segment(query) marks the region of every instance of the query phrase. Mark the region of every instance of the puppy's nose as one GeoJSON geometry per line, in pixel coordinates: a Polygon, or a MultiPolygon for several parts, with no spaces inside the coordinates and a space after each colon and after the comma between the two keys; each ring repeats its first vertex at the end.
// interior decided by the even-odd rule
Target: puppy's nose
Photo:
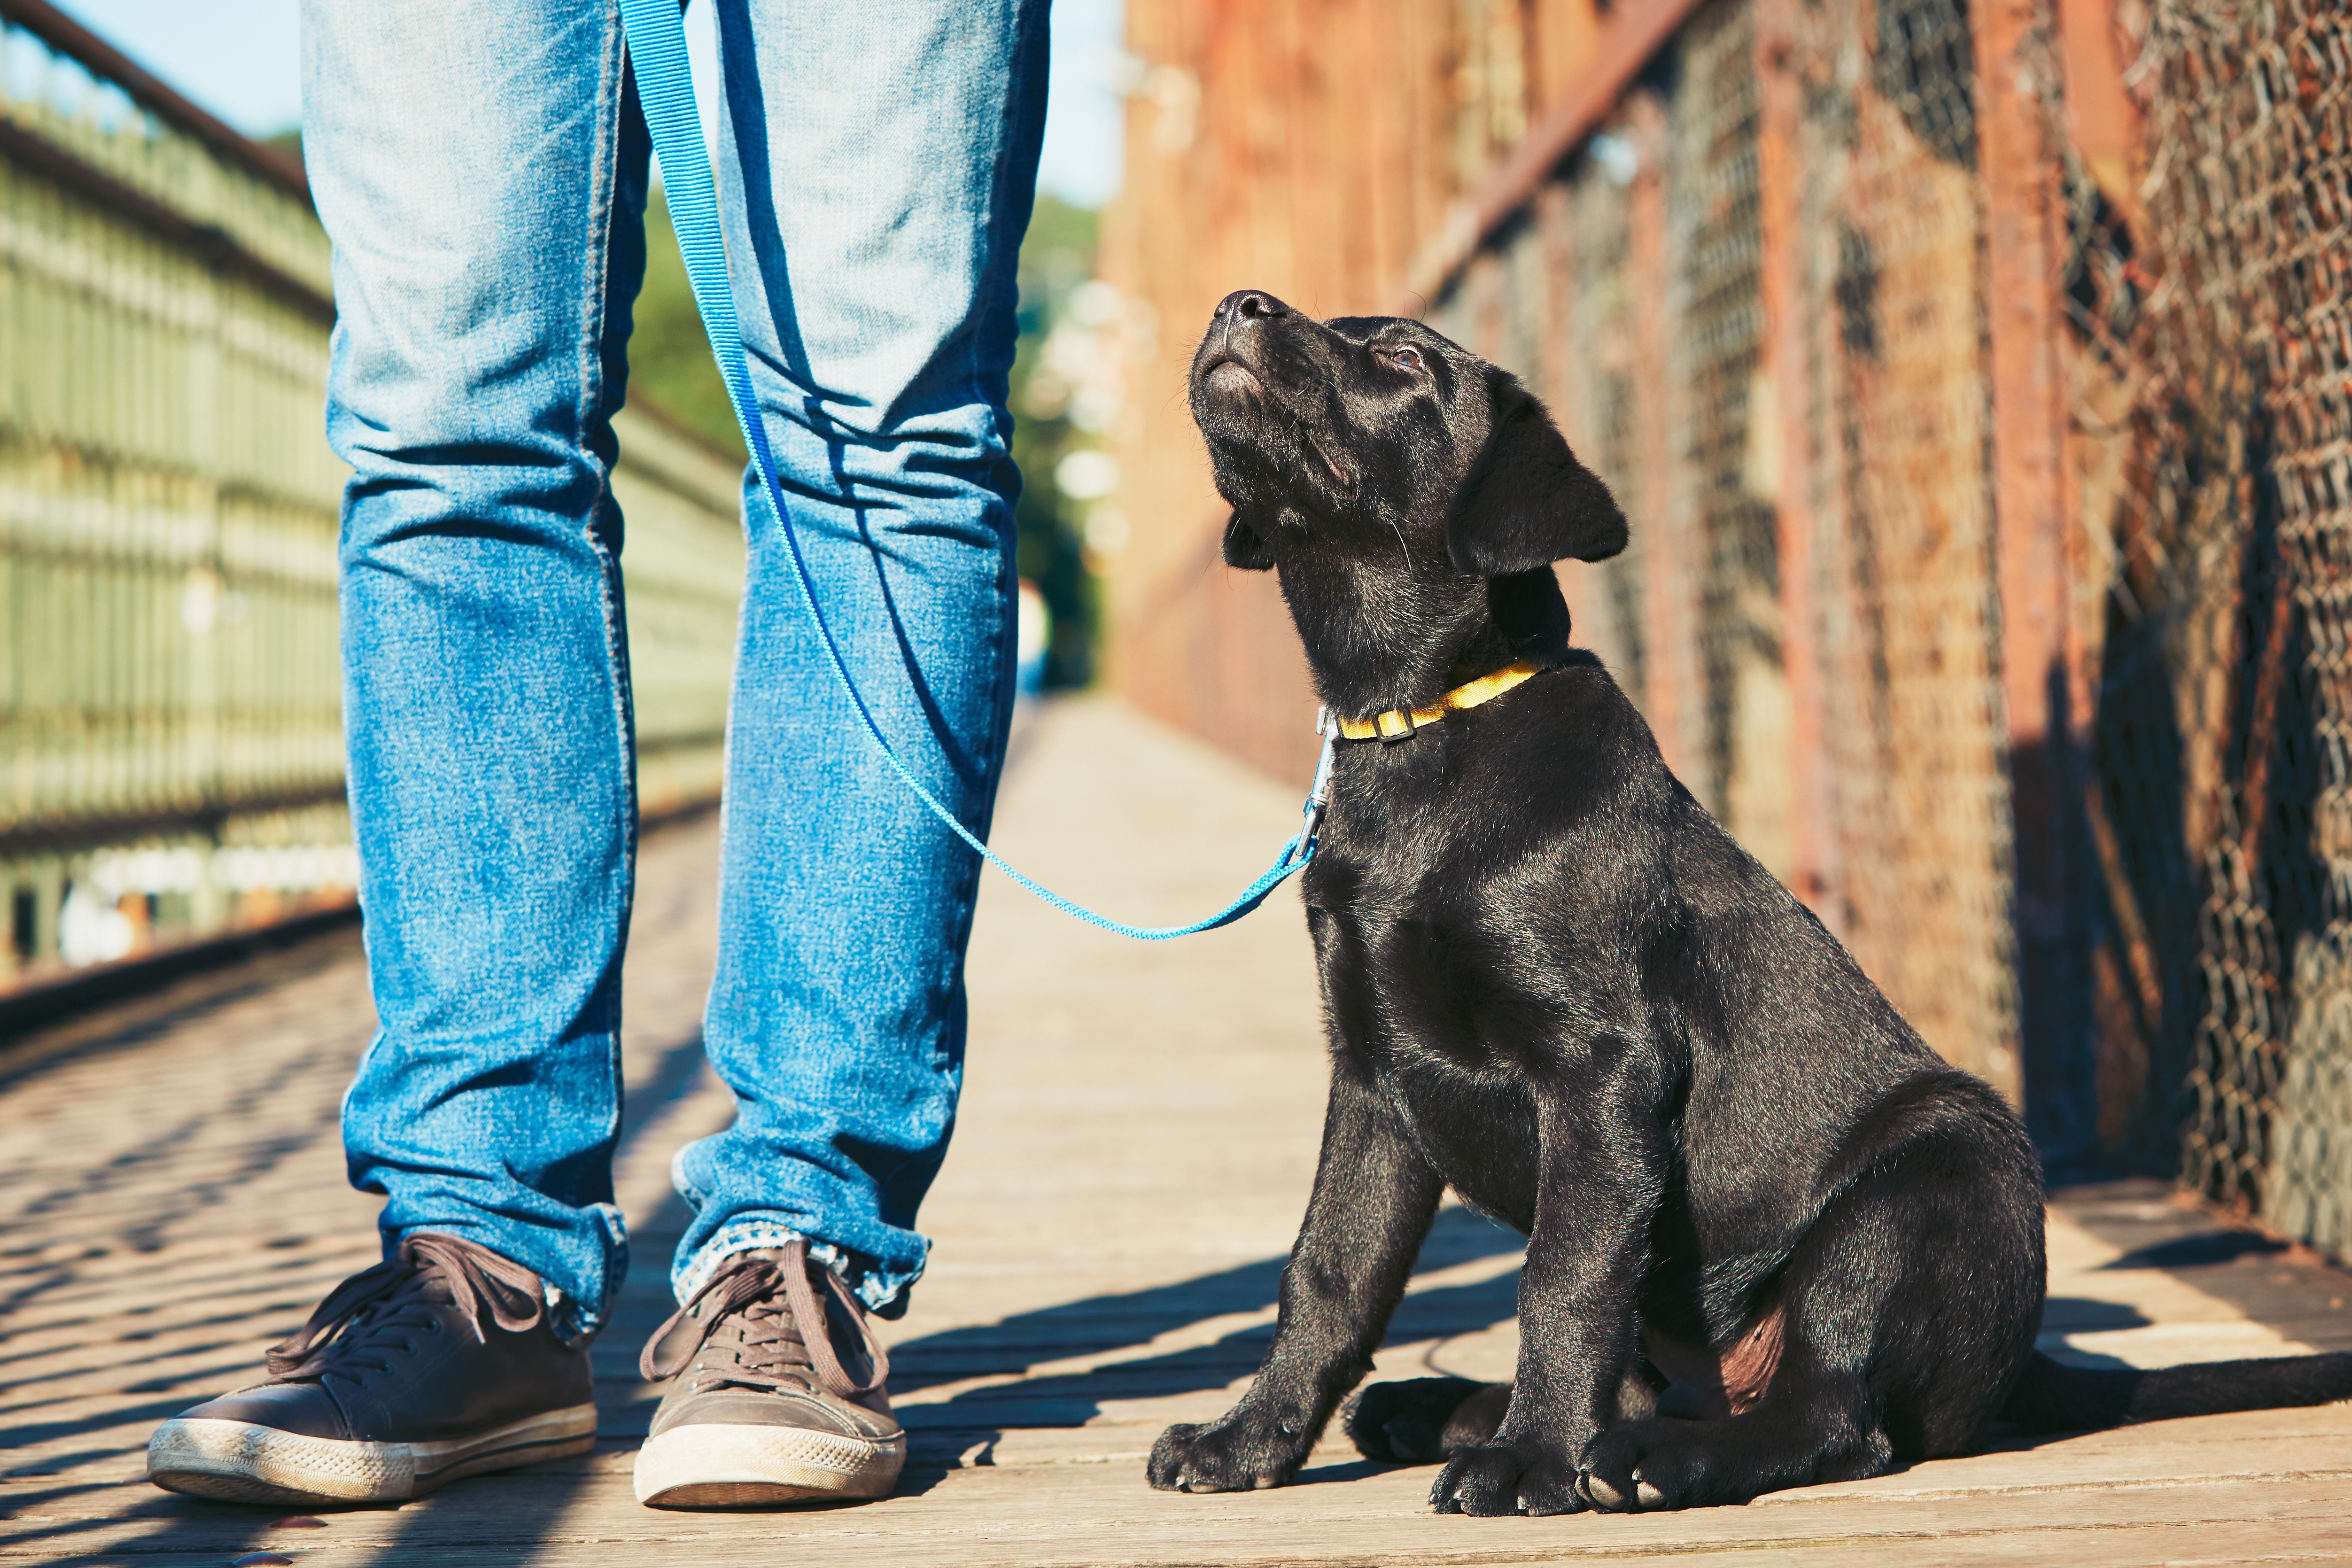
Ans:
{"type": "Polygon", "coordinates": [[[1241,290],[1228,295],[1216,309],[1215,317],[1220,320],[1272,319],[1290,314],[1289,308],[1272,295],[1259,290],[1241,290]]]}

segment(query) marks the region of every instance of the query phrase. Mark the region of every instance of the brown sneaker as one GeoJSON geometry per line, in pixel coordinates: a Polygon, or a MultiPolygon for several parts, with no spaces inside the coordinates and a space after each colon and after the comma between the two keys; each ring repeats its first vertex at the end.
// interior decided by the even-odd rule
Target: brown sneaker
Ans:
{"type": "Polygon", "coordinates": [[[646,1379],[677,1378],[662,1400],[635,1466],[635,1495],[649,1507],[710,1508],[877,1498],[888,1494],[905,1460],[906,1436],[890,1414],[887,1391],[887,1360],[859,1303],[838,1275],[809,1261],[805,1241],[734,1256],[648,1341],[639,1363],[646,1379]],[[658,1353],[675,1333],[678,1345],[667,1359],[658,1353]]]}
{"type": "Polygon", "coordinates": [[[167,1489],[234,1501],[310,1505],[394,1501],[419,1496],[457,1477],[589,1451],[597,1426],[588,1352],[562,1344],[547,1323],[541,1282],[534,1273],[457,1236],[427,1233],[408,1237],[396,1257],[347,1279],[320,1304],[303,1329],[269,1351],[268,1381],[197,1405],[160,1426],[150,1441],[148,1479],[167,1489]]]}

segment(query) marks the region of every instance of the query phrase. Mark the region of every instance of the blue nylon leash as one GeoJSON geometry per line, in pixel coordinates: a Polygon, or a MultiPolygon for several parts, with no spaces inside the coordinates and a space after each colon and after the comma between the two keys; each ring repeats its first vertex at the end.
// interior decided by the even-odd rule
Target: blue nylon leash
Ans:
{"type": "Polygon", "coordinates": [[[1048,889],[1008,863],[967,828],[910,771],[884,734],[856,684],[821,608],[753,396],[731,292],[718,218],[714,184],[691,78],[678,0],[620,0],[631,67],[661,168],[671,217],[694,296],[742,433],[787,544],[803,604],[865,731],[902,782],[943,824],[1006,876],[1054,908],[1103,930],[1143,941],[1165,940],[1213,930],[1237,921],[1257,908],[1276,888],[1311,859],[1327,799],[1338,728],[1318,718],[1324,743],[1300,832],[1285,844],[1275,863],[1223,911],[1191,925],[1162,928],[1140,927],[1112,920],[1048,889]]]}

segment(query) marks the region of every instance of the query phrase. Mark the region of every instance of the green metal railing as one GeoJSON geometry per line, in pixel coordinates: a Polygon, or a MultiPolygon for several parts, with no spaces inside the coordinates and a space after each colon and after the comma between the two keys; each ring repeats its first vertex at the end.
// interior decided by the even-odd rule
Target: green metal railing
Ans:
{"type": "MultiPolygon", "coordinates": [[[[52,8],[28,0],[0,1],[0,990],[162,944],[247,927],[350,898],[356,873],[343,800],[335,587],[336,515],[344,472],[320,433],[331,305],[328,246],[298,168],[213,121],[52,8]]],[[[626,460],[614,485],[630,518],[627,575],[646,810],[667,810],[715,795],[741,558],[737,464],[651,416],[631,413],[620,424],[626,460]]]]}

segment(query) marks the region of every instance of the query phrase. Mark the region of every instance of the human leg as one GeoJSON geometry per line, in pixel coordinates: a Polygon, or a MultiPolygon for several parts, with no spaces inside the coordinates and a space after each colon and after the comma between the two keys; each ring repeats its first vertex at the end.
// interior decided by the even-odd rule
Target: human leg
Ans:
{"type": "Polygon", "coordinates": [[[313,191],[335,246],[338,311],[330,373],[329,439],[350,465],[341,542],[346,727],[371,976],[381,1024],[344,1104],[351,1178],[383,1194],[385,1259],[332,1291],[304,1331],[273,1350],[268,1378],[166,1421],[150,1441],[150,1476],[170,1489],[240,1500],[309,1503],[398,1501],[455,1477],[587,1449],[596,1425],[585,1339],[597,1327],[626,1258],[607,1167],[617,1118],[618,958],[627,922],[634,828],[627,684],[617,563],[622,525],[607,485],[629,312],[643,267],[644,136],[625,105],[617,13],[601,0],[557,11],[519,0],[318,0],[304,16],[306,148],[313,191]]]}
{"type": "MultiPolygon", "coordinates": [[[[672,1272],[682,1311],[644,1355],[646,1375],[676,1374],[635,1466],[640,1500],[688,1507],[881,1496],[894,1483],[906,1451],[865,1311],[899,1312],[928,1249],[914,1214],[944,1153],[960,1083],[964,1019],[961,965],[979,868],[976,855],[923,813],[872,748],[804,614],[779,522],[756,480],[746,487],[750,570],[730,711],[718,966],[705,1023],[709,1055],[739,1101],[735,1125],[679,1152],[677,1183],[695,1212],[672,1272]]],[[[726,101],[719,180],[733,280],[755,385],[817,594],[859,688],[908,763],[973,832],[986,832],[1013,695],[1011,469],[1004,387],[1013,351],[1013,268],[1028,214],[1043,110],[1045,6],[1035,0],[900,0],[853,8],[721,0],[719,16],[726,101]]]]}
{"type": "Polygon", "coordinates": [[[642,276],[646,153],[641,120],[625,100],[620,19],[607,0],[551,7],[516,0],[341,0],[305,7],[306,152],[320,213],[335,243],[338,304],[327,422],[331,443],[353,469],[342,510],[341,594],[350,779],[372,980],[381,1024],[345,1103],[344,1131],[353,1184],[388,1194],[381,1223],[389,1247],[419,1230],[465,1236],[541,1276],[567,1338],[593,1332],[626,1262],[608,1170],[618,1119],[619,961],[629,917],[635,834],[631,727],[609,419],[622,399],[630,304],[642,276]]]}
{"type": "MultiPolygon", "coordinates": [[[[1028,214],[1043,114],[1045,7],[1034,0],[897,0],[853,7],[723,0],[718,10],[726,96],[719,175],[737,300],[758,393],[823,604],[862,691],[910,767],[976,831],[985,831],[1012,703],[1012,473],[1004,396],[1013,342],[1013,268],[1028,214]]],[[[927,1250],[914,1213],[944,1153],[960,1083],[964,1018],[961,960],[977,882],[978,858],[927,816],[872,750],[806,622],[776,522],[755,488],[747,505],[750,569],[730,719],[719,959],[705,1029],[712,1061],[740,1100],[735,1125],[679,1152],[677,1183],[695,1210],[673,1273],[682,1300],[730,1256],[805,1237],[845,1267],[866,1306],[895,1316],[927,1250]]]]}

